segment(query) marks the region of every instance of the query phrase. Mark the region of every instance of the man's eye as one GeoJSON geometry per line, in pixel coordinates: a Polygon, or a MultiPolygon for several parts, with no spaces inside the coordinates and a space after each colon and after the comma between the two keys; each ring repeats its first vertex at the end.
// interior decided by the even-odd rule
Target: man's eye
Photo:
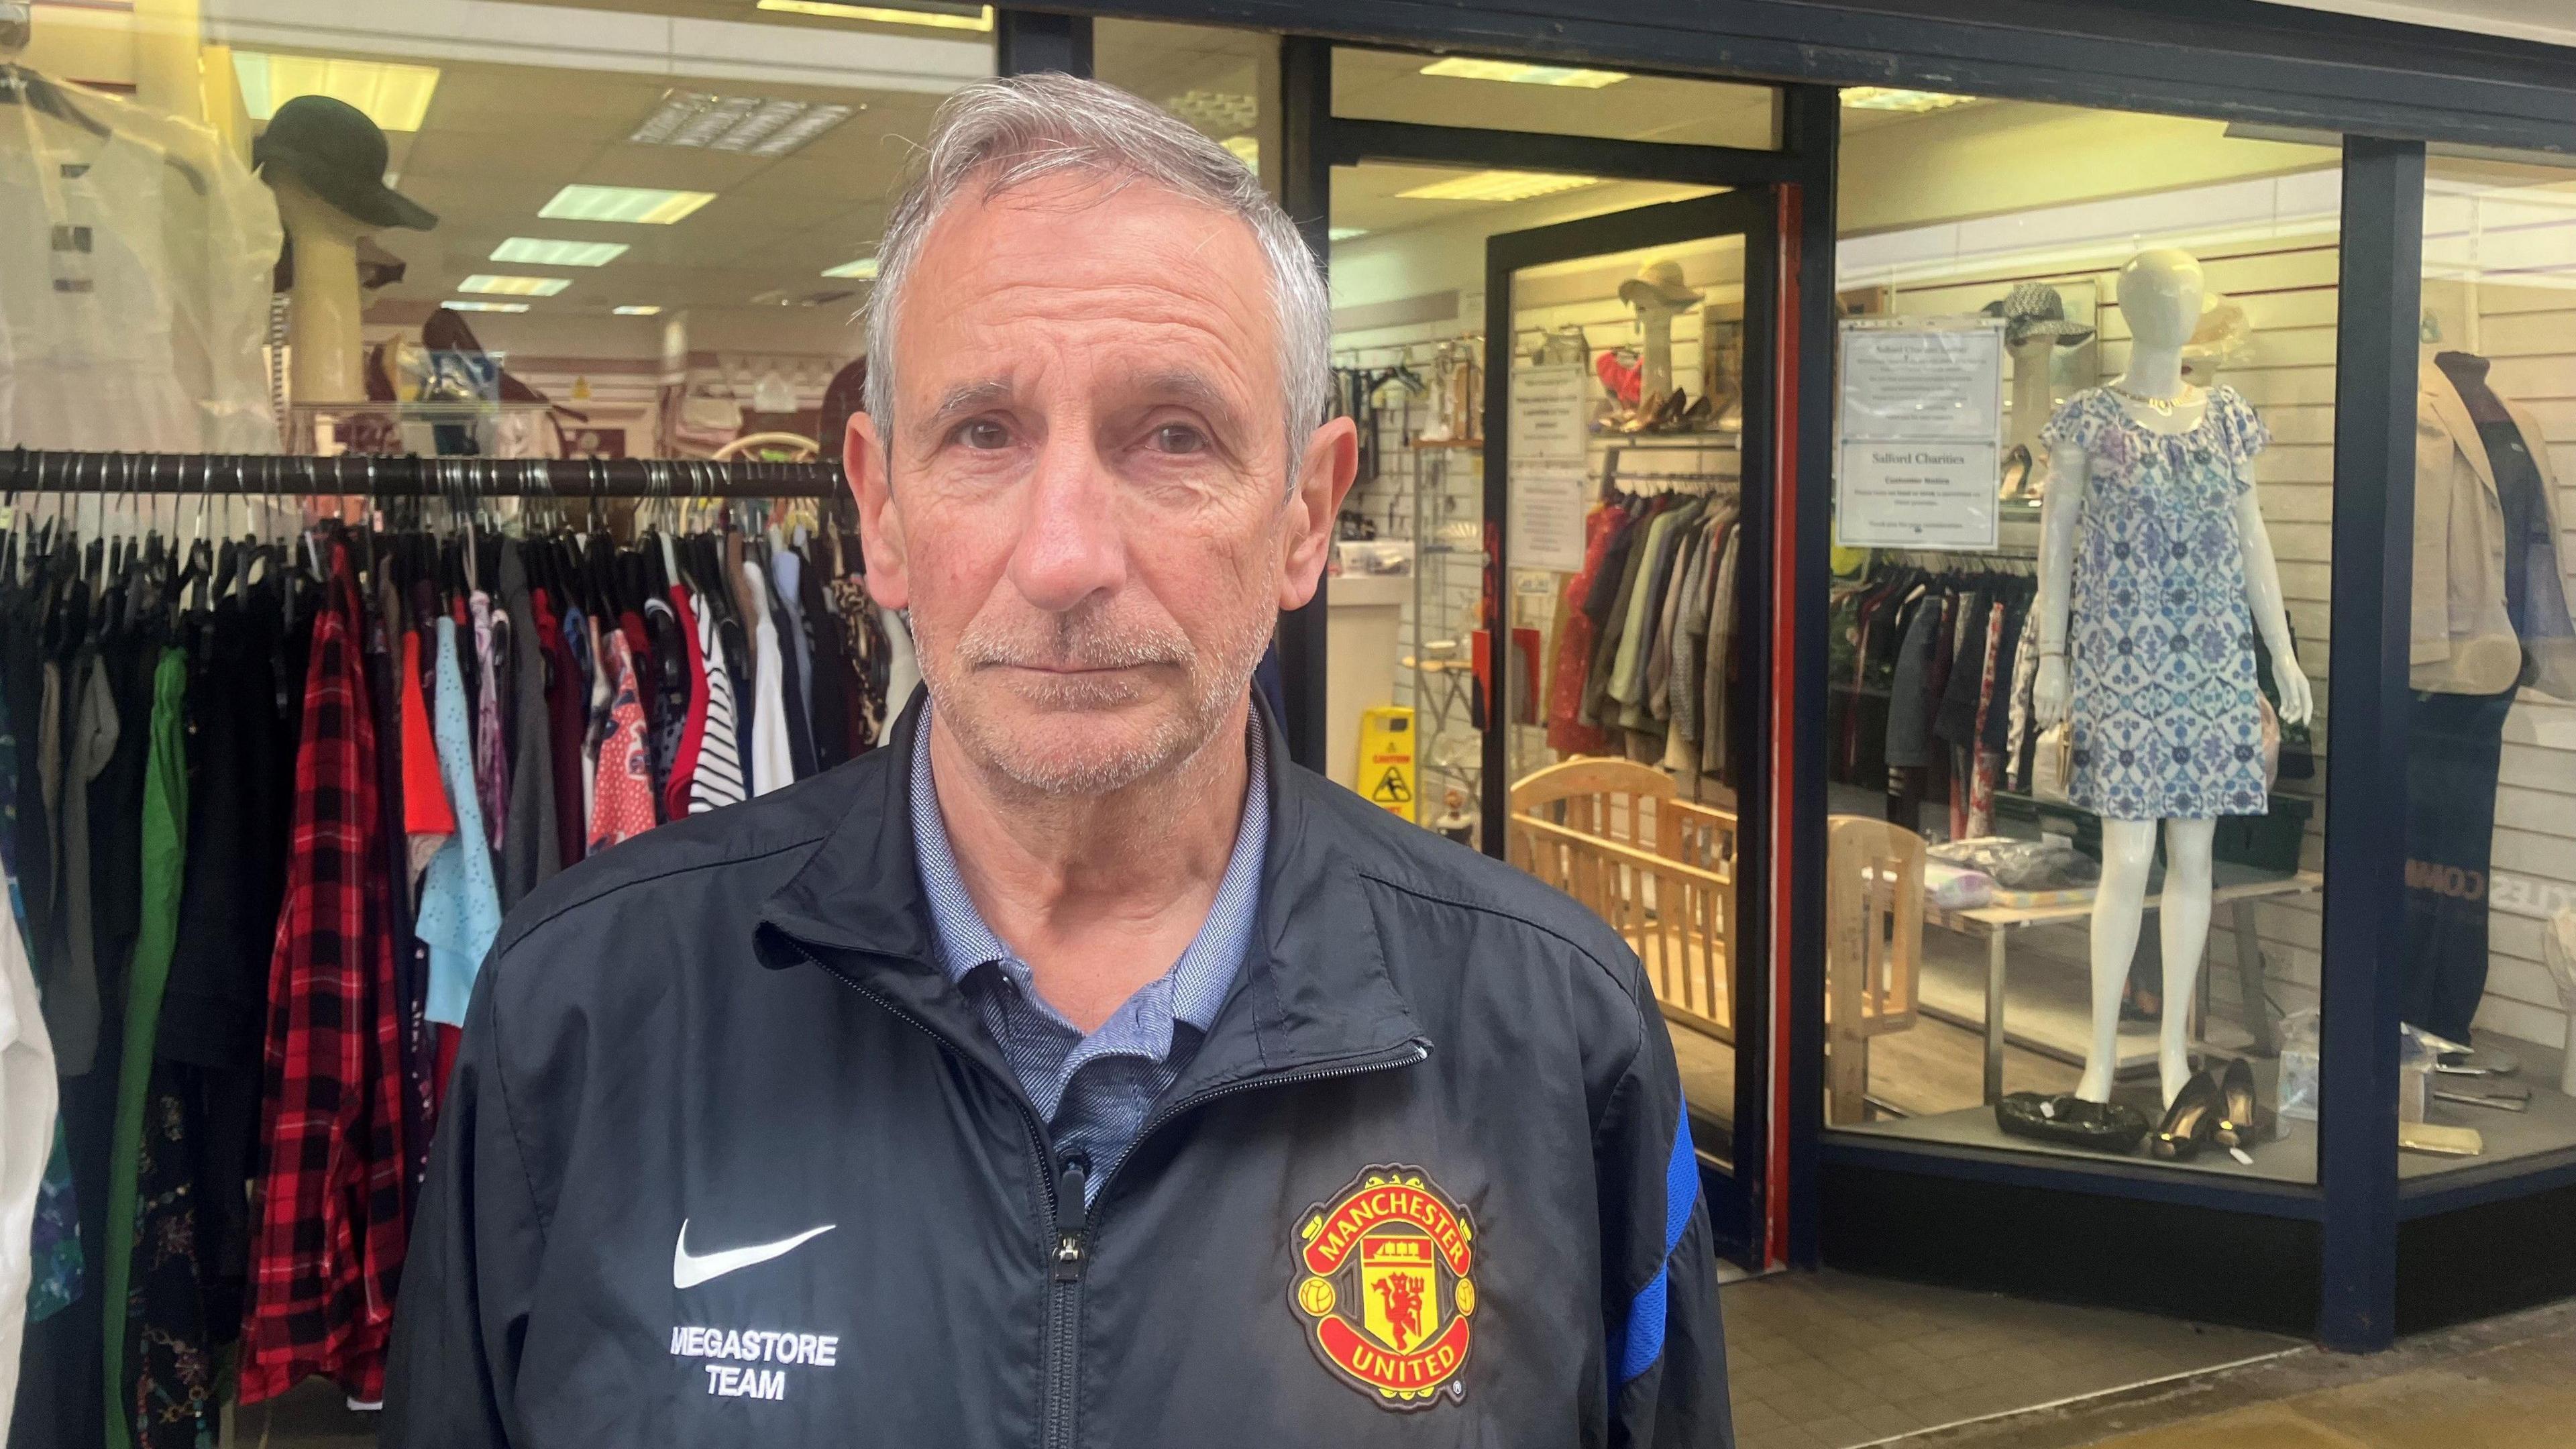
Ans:
{"type": "Polygon", "coordinates": [[[957,439],[969,448],[983,450],[996,449],[1006,446],[1009,440],[1008,432],[1001,424],[988,420],[976,420],[965,424],[958,430],[957,439]]]}
{"type": "Polygon", "coordinates": [[[1208,445],[1205,436],[1196,428],[1183,424],[1167,424],[1155,430],[1152,436],[1152,444],[1156,451],[1167,454],[1186,455],[1204,451],[1208,445]]]}

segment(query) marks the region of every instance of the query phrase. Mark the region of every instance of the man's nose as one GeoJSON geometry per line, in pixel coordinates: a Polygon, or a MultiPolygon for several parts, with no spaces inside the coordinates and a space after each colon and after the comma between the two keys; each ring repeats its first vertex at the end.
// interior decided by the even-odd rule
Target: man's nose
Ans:
{"type": "Polygon", "coordinates": [[[1032,606],[1051,613],[1069,612],[1097,593],[1115,592],[1125,575],[1124,545],[1118,526],[1114,484],[1091,447],[1087,430],[1054,428],[1042,450],[1026,487],[1020,534],[1008,572],[1015,587],[1032,606]]]}

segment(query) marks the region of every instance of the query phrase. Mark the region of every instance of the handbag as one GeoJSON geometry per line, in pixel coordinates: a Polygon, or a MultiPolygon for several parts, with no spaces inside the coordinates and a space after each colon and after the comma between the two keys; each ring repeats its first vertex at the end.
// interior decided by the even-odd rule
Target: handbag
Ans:
{"type": "Polygon", "coordinates": [[[2071,722],[2062,721],[2041,732],[2035,744],[2031,776],[2031,794],[2036,799],[2058,803],[2072,803],[2069,791],[2073,766],[2071,722]]]}
{"type": "Polygon", "coordinates": [[[2278,714],[2268,697],[2258,693],[2260,746],[2262,755],[2267,790],[2276,786],[2279,776],[2282,736],[2282,728],[2278,714]]]}

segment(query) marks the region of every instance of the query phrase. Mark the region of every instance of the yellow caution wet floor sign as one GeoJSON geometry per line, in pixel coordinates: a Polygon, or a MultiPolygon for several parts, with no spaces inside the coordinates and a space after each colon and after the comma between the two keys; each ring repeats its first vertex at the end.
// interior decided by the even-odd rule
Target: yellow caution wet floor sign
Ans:
{"type": "Polygon", "coordinates": [[[1364,795],[1374,803],[1409,820],[1415,819],[1416,781],[1414,712],[1410,707],[1382,706],[1365,709],[1362,714],[1356,778],[1364,795]]]}

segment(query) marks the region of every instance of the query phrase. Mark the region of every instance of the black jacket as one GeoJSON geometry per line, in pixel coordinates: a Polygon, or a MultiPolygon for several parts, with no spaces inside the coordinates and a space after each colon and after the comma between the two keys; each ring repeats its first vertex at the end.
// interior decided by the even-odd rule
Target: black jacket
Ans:
{"type": "Polygon", "coordinates": [[[477,983],[403,1283],[384,1443],[406,1446],[1311,1446],[1731,1445],[1711,1243],[1667,1032],[1633,954],[1566,897],[1276,760],[1260,934],[1222,1014],[1089,1210],[978,1018],[936,965],[905,800],[917,702],[887,748],[760,800],[668,825],[553,878],[512,913],[477,983]]]}

